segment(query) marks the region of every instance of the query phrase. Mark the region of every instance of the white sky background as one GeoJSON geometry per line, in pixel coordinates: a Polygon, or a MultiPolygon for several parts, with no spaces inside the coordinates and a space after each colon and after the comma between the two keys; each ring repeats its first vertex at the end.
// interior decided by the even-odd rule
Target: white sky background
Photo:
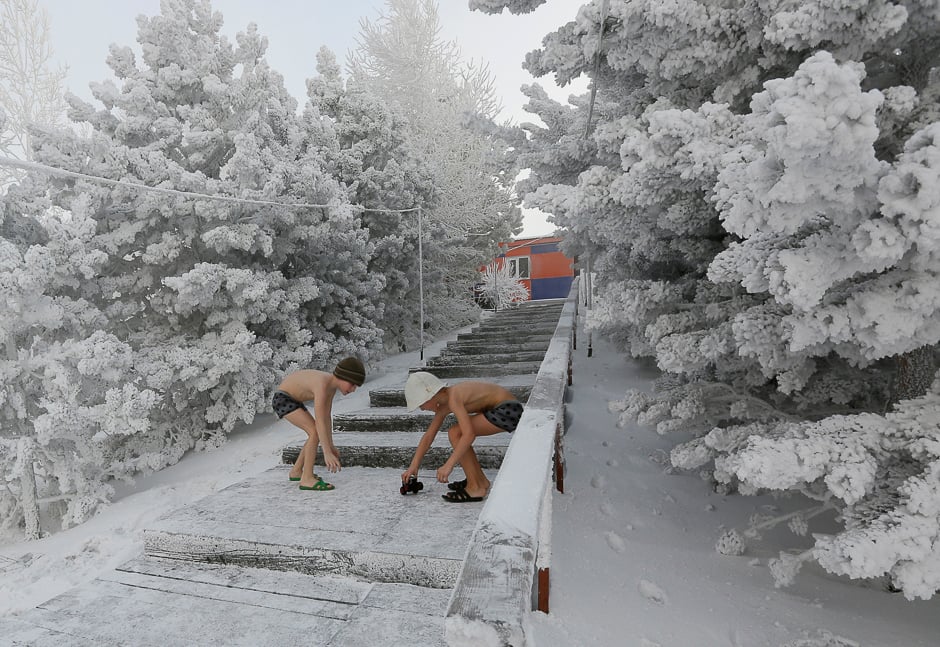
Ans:
{"type": "MultiPolygon", "coordinates": [[[[306,95],[305,80],[315,75],[316,53],[322,45],[330,48],[344,64],[347,53],[355,48],[361,17],[376,22],[385,8],[385,0],[212,0],[212,7],[224,16],[223,32],[232,39],[251,22],[257,23],[260,34],[268,38],[267,60],[272,67],[284,76],[287,90],[303,105],[306,95]]],[[[539,82],[555,100],[563,102],[572,94],[584,93],[588,86],[584,78],[565,88],[557,88],[553,78],[534,79],[522,66],[526,53],[539,47],[543,37],[573,19],[582,3],[574,0],[550,0],[533,13],[517,16],[504,12],[498,16],[469,11],[467,0],[438,0],[442,39],[458,42],[466,59],[488,64],[503,106],[499,119],[519,122],[539,120],[522,109],[526,99],[519,90],[521,85],[539,82]]],[[[91,101],[88,83],[113,78],[105,62],[110,44],[136,46],[137,16],[159,14],[160,0],[40,0],[50,16],[51,41],[57,62],[68,67],[67,85],[70,91],[91,101]]],[[[554,228],[538,210],[526,209],[522,237],[551,234],[554,228]]]]}

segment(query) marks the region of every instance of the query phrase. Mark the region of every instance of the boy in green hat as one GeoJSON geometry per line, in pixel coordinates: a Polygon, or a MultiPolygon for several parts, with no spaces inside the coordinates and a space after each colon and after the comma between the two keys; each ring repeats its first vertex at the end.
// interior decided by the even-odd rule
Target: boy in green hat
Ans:
{"type": "Polygon", "coordinates": [[[335,489],[333,485],[322,480],[313,470],[318,444],[322,444],[325,464],[328,470],[334,473],[341,469],[339,455],[332,438],[332,422],[331,411],[333,398],[338,390],[344,395],[352,393],[365,382],[365,370],[361,361],[354,357],[347,357],[337,364],[332,374],[317,370],[299,370],[286,376],[273,395],[272,404],[275,413],[306,432],[307,438],[289,474],[290,481],[299,481],[300,490],[326,491],[335,489]],[[303,403],[310,400],[314,401],[314,416],[303,403]]]}

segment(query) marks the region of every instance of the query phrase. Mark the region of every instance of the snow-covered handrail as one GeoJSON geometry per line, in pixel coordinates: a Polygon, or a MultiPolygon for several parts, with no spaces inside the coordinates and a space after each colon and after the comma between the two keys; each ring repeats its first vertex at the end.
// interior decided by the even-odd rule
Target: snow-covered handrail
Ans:
{"type": "Polygon", "coordinates": [[[451,647],[494,647],[527,645],[526,617],[534,609],[533,598],[539,599],[538,607],[547,610],[547,569],[551,523],[551,493],[553,468],[556,457],[556,440],[564,425],[564,398],[568,382],[579,283],[576,279],[572,286],[524,411],[474,530],[447,612],[445,623],[445,639],[451,647]]]}

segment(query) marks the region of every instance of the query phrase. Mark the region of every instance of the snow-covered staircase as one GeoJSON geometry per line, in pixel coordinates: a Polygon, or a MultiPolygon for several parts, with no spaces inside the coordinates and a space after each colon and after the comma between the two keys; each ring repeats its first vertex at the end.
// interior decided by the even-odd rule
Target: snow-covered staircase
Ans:
{"type": "MultiPolygon", "coordinates": [[[[430,471],[422,478],[426,489],[415,496],[399,494],[400,476],[430,418],[428,413],[406,411],[402,389],[384,389],[370,394],[368,409],[334,417],[335,439],[345,465],[332,492],[300,492],[288,478],[288,468],[299,448],[290,446],[281,453],[284,463],[161,518],[144,532],[144,554],[106,575],[21,614],[0,619],[0,634],[9,645],[98,647],[104,645],[160,646],[301,644],[334,647],[398,645],[443,646],[445,614],[482,507],[478,505],[450,505],[440,501],[444,486],[435,482],[430,471]]],[[[409,370],[430,370],[449,382],[477,378],[501,383],[523,401],[527,400],[551,334],[543,334],[561,314],[562,302],[526,305],[490,316],[476,331],[450,344],[433,363],[409,370]],[[493,353],[492,363],[479,356],[493,353]]],[[[492,480],[512,436],[499,434],[478,440],[474,447],[492,480]]],[[[442,432],[426,458],[429,470],[445,461],[451,447],[442,432]]]]}
{"type": "MultiPolygon", "coordinates": [[[[411,367],[409,371],[428,371],[447,381],[453,382],[468,379],[483,379],[503,385],[523,402],[527,400],[548,345],[540,340],[548,329],[554,330],[563,305],[560,301],[531,302],[515,309],[493,313],[470,334],[492,336],[493,353],[484,353],[476,346],[469,350],[461,346],[461,334],[455,342],[448,343],[437,357],[427,359],[426,366],[411,367]],[[527,346],[524,350],[514,350],[516,344],[527,346]]],[[[431,413],[421,411],[411,412],[406,410],[403,389],[406,376],[402,375],[402,388],[370,393],[371,408],[355,412],[335,415],[333,419],[334,442],[339,450],[344,466],[398,467],[402,470],[409,464],[420,436],[433,418],[431,413]]],[[[474,445],[483,468],[498,468],[511,438],[507,433],[477,439],[474,445]]],[[[422,463],[422,469],[430,469],[443,463],[450,454],[450,444],[445,433],[439,433],[422,463]]],[[[285,448],[282,456],[283,462],[293,464],[300,450],[299,445],[285,448]]],[[[442,428],[443,432],[454,422],[451,415],[442,428]]],[[[322,463],[322,450],[317,458],[322,463]]]]}

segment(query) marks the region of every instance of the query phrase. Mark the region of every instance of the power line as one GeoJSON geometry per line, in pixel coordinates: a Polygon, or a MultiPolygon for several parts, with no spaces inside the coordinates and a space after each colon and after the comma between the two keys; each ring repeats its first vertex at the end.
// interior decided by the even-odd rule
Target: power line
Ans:
{"type": "MultiPolygon", "coordinates": [[[[329,208],[339,206],[334,204],[292,203],[244,198],[232,196],[217,195],[160,187],[156,187],[124,180],[116,180],[58,168],[35,162],[26,161],[5,157],[0,157],[0,166],[5,166],[44,173],[50,175],[75,179],[111,186],[117,186],[158,193],[166,195],[175,195],[192,198],[258,206],[273,206],[291,208],[329,208]]],[[[401,213],[415,211],[420,207],[405,209],[369,209],[350,204],[351,208],[374,212],[401,213]]]]}

